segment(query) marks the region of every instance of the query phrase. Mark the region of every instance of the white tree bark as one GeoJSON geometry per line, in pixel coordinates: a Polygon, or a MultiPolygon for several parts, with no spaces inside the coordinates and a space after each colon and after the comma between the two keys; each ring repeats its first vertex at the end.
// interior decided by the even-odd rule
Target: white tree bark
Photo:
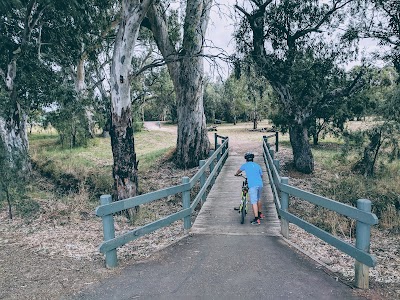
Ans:
{"type": "Polygon", "coordinates": [[[136,195],[137,191],[137,165],[133,133],[131,110],[130,85],[129,76],[132,71],[132,63],[133,52],[142,20],[143,20],[152,1],[150,0],[121,0],[122,4],[121,19],[115,43],[111,69],[111,117],[112,123],[110,132],[114,163],[113,168],[114,183],[117,194],[118,200],[128,198],[136,195]]]}
{"type": "Polygon", "coordinates": [[[27,115],[21,108],[16,97],[16,93],[14,89],[14,80],[17,75],[17,69],[16,58],[13,58],[9,64],[7,69],[7,73],[4,77],[4,83],[9,94],[10,99],[13,106],[5,109],[9,112],[6,117],[0,116],[0,140],[4,145],[4,149],[8,152],[7,155],[12,166],[16,166],[18,164],[23,172],[29,172],[31,168],[28,154],[29,146],[27,134],[27,115]]]}

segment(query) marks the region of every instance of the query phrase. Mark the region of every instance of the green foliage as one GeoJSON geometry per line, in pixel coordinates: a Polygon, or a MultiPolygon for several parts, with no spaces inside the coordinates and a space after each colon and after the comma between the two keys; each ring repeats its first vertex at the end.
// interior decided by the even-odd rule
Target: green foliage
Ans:
{"type": "MultiPolygon", "coordinates": [[[[272,87],[261,77],[256,75],[254,69],[245,62],[241,62],[246,69],[238,79],[235,74],[231,74],[225,82],[221,83],[216,83],[208,82],[205,87],[204,101],[205,103],[205,112],[208,122],[214,122],[215,118],[231,123],[235,123],[239,120],[244,121],[253,120],[254,118],[258,121],[267,117],[267,109],[270,104],[272,96],[272,87]]],[[[241,63],[237,61],[238,67],[241,63]]]]}
{"type": "Polygon", "coordinates": [[[57,131],[59,135],[61,146],[72,148],[79,146],[86,145],[88,137],[87,134],[88,130],[87,129],[88,123],[85,112],[85,103],[76,97],[72,89],[65,88],[63,93],[57,101],[58,102],[57,109],[49,112],[46,115],[46,125],[51,124],[57,131]]]}
{"type": "MultiPolygon", "coordinates": [[[[142,91],[142,100],[140,103],[140,107],[137,107],[137,112],[142,111],[143,115],[142,116],[144,120],[170,120],[174,123],[177,119],[176,105],[176,101],[174,89],[172,82],[169,76],[167,68],[164,67],[145,74],[144,73],[141,85],[142,91]]],[[[140,85],[140,82],[135,83],[140,85]]]]}
{"type": "Polygon", "coordinates": [[[382,176],[374,178],[366,178],[362,176],[353,174],[343,175],[339,178],[332,178],[328,184],[325,184],[318,187],[323,193],[323,194],[336,200],[345,203],[355,206],[358,199],[371,199],[373,207],[373,211],[380,219],[387,209],[392,206],[399,210],[400,210],[400,200],[398,196],[400,192],[397,182],[399,179],[399,174],[395,175],[388,174],[385,176],[382,172],[382,176]]]}
{"type": "Polygon", "coordinates": [[[400,130],[400,124],[398,123],[385,121],[378,123],[371,128],[363,131],[349,132],[345,132],[345,140],[346,142],[342,152],[343,156],[348,154],[350,150],[356,150],[358,154],[358,158],[353,167],[353,170],[367,177],[373,176],[375,172],[375,167],[379,159],[393,160],[398,158],[399,148],[399,142],[398,142],[400,130]]]}

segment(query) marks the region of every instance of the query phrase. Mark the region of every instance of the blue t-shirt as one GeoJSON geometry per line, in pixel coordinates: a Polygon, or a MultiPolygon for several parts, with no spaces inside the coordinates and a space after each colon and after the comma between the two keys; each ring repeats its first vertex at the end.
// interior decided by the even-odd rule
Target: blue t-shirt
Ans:
{"type": "Polygon", "coordinates": [[[247,162],[241,166],[240,169],[241,171],[245,171],[247,179],[248,179],[248,184],[249,188],[256,187],[263,187],[262,174],[262,170],[260,166],[256,163],[252,162],[247,162]]]}

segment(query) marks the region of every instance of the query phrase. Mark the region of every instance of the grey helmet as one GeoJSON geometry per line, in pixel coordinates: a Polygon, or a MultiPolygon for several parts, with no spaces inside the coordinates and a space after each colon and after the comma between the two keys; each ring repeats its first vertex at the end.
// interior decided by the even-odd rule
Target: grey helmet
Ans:
{"type": "Polygon", "coordinates": [[[246,160],[247,161],[253,161],[254,157],[254,154],[251,152],[246,152],[244,156],[244,157],[246,160]]]}

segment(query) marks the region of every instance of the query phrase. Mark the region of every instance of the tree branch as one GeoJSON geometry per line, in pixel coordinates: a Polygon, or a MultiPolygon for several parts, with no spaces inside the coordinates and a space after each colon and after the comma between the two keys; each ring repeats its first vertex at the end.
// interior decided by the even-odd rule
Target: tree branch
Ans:
{"type": "Polygon", "coordinates": [[[300,30],[295,33],[291,38],[295,40],[304,36],[312,32],[320,32],[320,27],[329,20],[329,17],[352,1],[353,0],[348,0],[343,3],[340,5],[336,5],[340,3],[340,1],[334,1],[334,3],[331,9],[327,12],[325,14],[315,26],[310,28],[300,30]]]}
{"type": "MultiPolygon", "coordinates": [[[[171,62],[179,62],[178,54],[169,36],[167,23],[165,18],[165,14],[162,7],[158,2],[151,4],[148,12],[147,17],[142,24],[151,30],[154,36],[157,45],[164,58],[170,58],[170,63],[171,62]]],[[[168,67],[172,75],[177,77],[179,73],[179,65],[175,64],[169,64],[168,67]]],[[[155,62],[155,66],[159,66],[159,62],[155,62]]],[[[167,64],[165,62],[161,65],[167,64]]],[[[168,59],[164,59],[167,61],[168,59]]]]}
{"type": "Polygon", "coordinates": [[[358,89],[365,85],[364,81],[362,80],[361,80],[363,73],[364,75],[364,70],[360,70],[360,71],[354,79],[350,84],[349,86],[336,89],[333,90],[322,97],[321,102],[323,103],[327,103],[331,102],[335,99],[342,97],[348,96],[355,92],[358,89]],[[329,102],[328,99],[333,99],[329,102]]]}

